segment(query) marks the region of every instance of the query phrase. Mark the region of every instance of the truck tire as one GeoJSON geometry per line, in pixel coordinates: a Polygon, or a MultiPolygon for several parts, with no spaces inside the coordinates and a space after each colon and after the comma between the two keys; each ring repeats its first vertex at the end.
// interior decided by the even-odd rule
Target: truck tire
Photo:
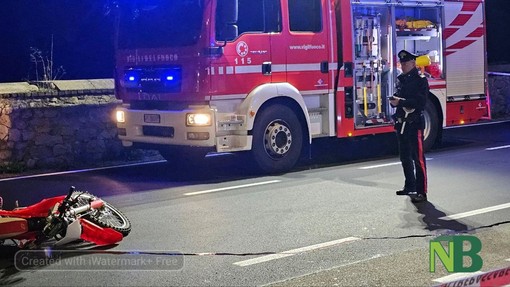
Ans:
{"type": "Polygon", "coordinates": [[[260,113],[257,117],[254,124],[253,131],[252,156],[258,167],[262,172],[271,173],[281,173],[290,170],[298,161],[300,157],[303,144],[303,133],[302,126],[295,112],[290,108],[281,104],[274,104],[260,111],[260,113]]]}
{"type": "Polygon", "coordinates": [[[424,112],[425,127],[424,130],[424,150],[427,151],[432,149],[437,140],[439,133],[440,126],[439,123],[439,118],[436,109],[434,105],[431,101],[427,101],[424,112]]]}

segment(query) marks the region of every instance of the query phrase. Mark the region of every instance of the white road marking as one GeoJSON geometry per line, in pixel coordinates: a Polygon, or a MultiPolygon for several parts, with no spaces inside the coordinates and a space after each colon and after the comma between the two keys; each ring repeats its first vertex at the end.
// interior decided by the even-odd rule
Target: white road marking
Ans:
{"type": "Polygon", "coordinates": [[[499,210],[503,209],[510,208],[510,203],[504,203],[506,204],[502,204],[490,207],[484,208],[479,209],[461,213],[451,215],[442,217],[438,219],[445,220],[453,220],[481,214],[499,210]]]}
{"type": "Polygon", "coordinates": [[[494,147],[490,148],[486,148],[485,150],[490,151],[502,149],[510,148],[510,145],[506,145],[504,146],[494,147]]]}
{"type": "Polygon", "coordinates": [[[314,250],[344,243],[361,240],[361,238],[353,237],[349,237],[341,239],[327,242],[299,248],[286,251],[275,254],[263,256],[247,260],[236,262],[232,264],[236,265],[243,267],[260,263],[292,256],[297,254],[306,252],[314,250]]]}
{"type": "MultiPolygon", "coordinates": [[[[398,162],[394,162],[383,164],[367,166],[360,167],[357,169],[364,170],[378,168],[390,166],[396,165],[400,165],[401,163],[399,160],[398,162]]],[[[433,159],[434,158],[426,158],[426,161],[429,161],[433,159]]]]}
{"type": "Polygon", "coordinates": [[[165,161],[167,160],[160,160],[158,161],[154,161],[138,163],[128,164],[104,167],[76,170],[57,172],[47,173],[22,176],[12,177],[8,178],[0,179],[0,182],[5,181],[9,181],[23,179],[27,179],[41,177],[59,175],[71,174],[85,172],[103,170],[118,168],[136,166],[167,162],[165,161]]]}
{"type": "Polygon", "coordinates": [[[358,169],[362,170],[378,168],[383,167],[391,166],[395,165],[399,165],[402,163],[398,162],[391,162],[393,163],[380,164],[378,165],[366,166],[358,168],[358,169]]]}
{"type": "Polygon", "coordinates": [[[259,286],[261,287],[265,287],[274,285],[278,285],[279,283],[283,283],[288,281],[297,279],[327,271],[336,270],[336,269],[349,266],[365,262],[382,257],[384,256],[381,254],[377,254],[373,256],[372,257],[355,261],[340,265],[331,267],[326,269],[321,269],[317,271],[312,272],[296,276],[297,277],[292,277],[281,280],[280,281],[272,282],[262,285],[259,286]]]}
{"type": "Polygon", "coordinates": [[[477,271],[476,272],[470,273],[465,273],[461,272],[448,275],[440,278],[434,279],[432,281],[440,283],[445,283],[455,281],[462,279],[476,276],[480,274],[482,274],[485,272],[477,271]]]}
{"type": "MultiPolygon", "coordinates": [[[[101,167],[76,170],[46,173],[30,175],[13,177],[5,178],[0,180],[0,182],[5,181],[9,181],[21,179],[27,179],[40,177],[60,175],[79,173],[93,171],[105,170],[118,168],[138,166],[153,164],[168,162],[165,160],[156,160],[154,161],[143,162],[135,163],[118,165],[101,167]]],[[[205,156],[208,157],[212,157],[227,156],[232,153],[210,153],[205,156]]]]}
{"type": "Polygon", "coordinates": [[[219,188],[194,192],[185,193],[184,195],[186,196],[190,196],[203,194],[229,190],[244,188],[248,187],[257,186],[275,183],[281,182],[281,180],[272,180],[270,181],[260,182],[248,184],[234,186],[219,188]]]}

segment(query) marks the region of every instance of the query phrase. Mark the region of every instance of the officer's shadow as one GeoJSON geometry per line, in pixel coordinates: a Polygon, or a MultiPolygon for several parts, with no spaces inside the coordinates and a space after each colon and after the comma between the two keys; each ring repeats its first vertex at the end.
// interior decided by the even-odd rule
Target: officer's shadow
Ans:
{"type": "MultiPolygon", "coordinates": [[[[447,214],[444,212],[436,208],[435,205],[428,201],[424,202],[416,203],[409,203],[415,208],[418,213],[422,215],[419,219],[424,226],[424,229],[431,231],[435,231],[456,232],[461,233],[468,232],[473,229],[465,224],[456,220],[447,218],[447,214]]],[[[408,224],[416,219],[416,214],[413,212],[411,212],[404,217],[409,217],[408,224]]]]}

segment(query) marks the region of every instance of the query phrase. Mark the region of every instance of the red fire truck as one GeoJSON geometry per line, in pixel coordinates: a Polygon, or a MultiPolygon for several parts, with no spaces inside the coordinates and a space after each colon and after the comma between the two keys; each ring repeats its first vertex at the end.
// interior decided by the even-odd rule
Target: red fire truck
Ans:
{"type": "Polygon", "coordinates": [[[430,147],[440,139],[443,127],[476,122],[490,117],[486,72],[486,40],[483,0],[183,0],[134,0],[118,2],[117,17],[116,94],[124,103],[116,112],[119,137],[124,146],[158,149],[168,161],[179,161],[206,152],[250,152],[259,167],[268,172],[286,171],[296,164],[306,147],[319,137],[354,137],[394,132],[388,98],[394,93],[396,78],[400,71],[396,55],[401,48],[427,57],[428,63],[419,67],[428,78],[431,89],[425,112],[426,123],[425,138],[426,146],[430,147]]]}

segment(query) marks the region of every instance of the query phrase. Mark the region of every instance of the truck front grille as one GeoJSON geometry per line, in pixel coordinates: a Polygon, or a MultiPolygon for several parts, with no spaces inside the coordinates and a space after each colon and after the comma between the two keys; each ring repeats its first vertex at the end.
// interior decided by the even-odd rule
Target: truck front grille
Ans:
{"type": "Polygon", "coordinates": [[[143,126],[143,134],[146,136],[164,137],[169,138],[173,138],[174,136],[174,128],[172,127],[151,126],[143,126]]]}

